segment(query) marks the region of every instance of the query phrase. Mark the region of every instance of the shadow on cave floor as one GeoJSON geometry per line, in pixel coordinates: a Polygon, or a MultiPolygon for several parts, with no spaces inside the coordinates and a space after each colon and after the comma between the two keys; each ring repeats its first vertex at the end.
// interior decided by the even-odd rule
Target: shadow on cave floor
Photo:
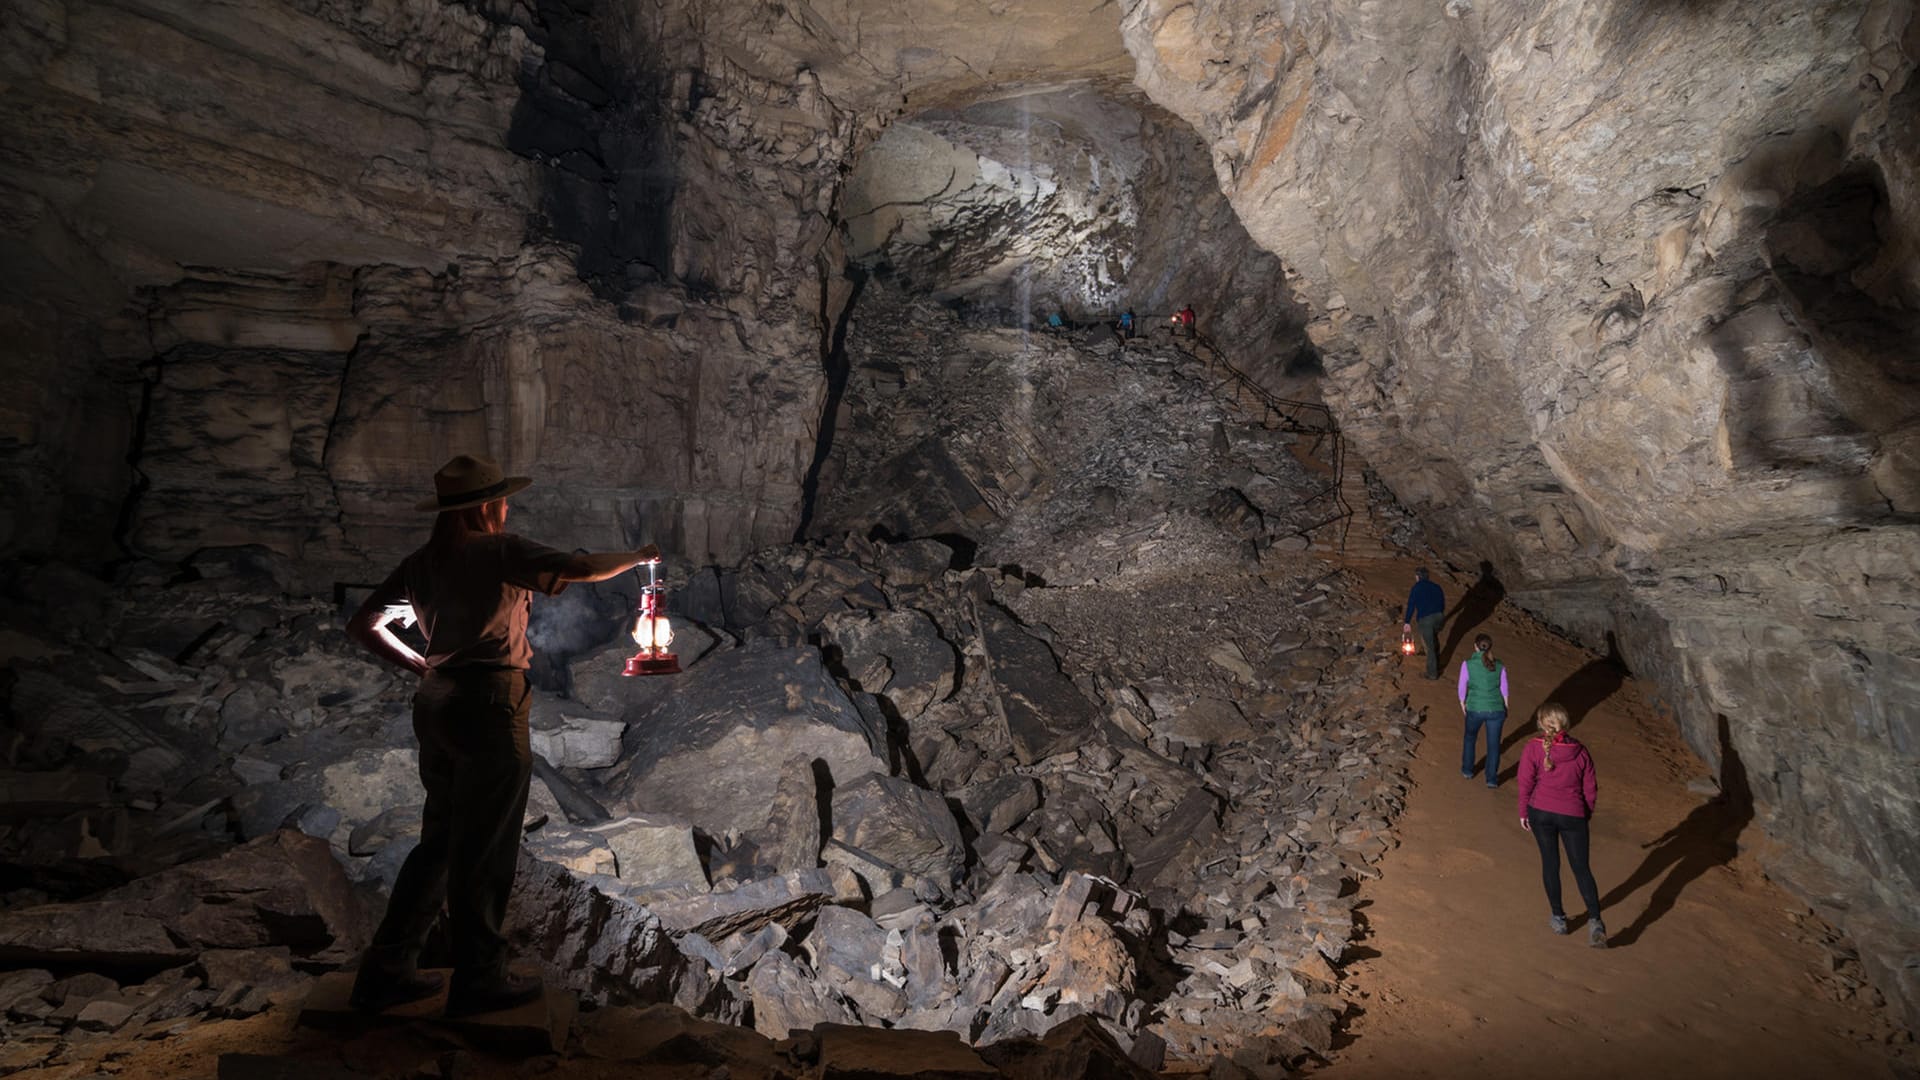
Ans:
{"type": "MultiPolygon", "coordinates": [[[[1578,727],[1587,715],[1618,692],[1630,674],[1620,653],[1617,637],[1611,630],[1606,633],[1607,653],[1590,661],[1569,675],[1544,697],[1543,701],[1560,703],[1567,709],[1570,731],[1578,727]]],[[[1509,750],[1538,731],[1532,717],[1511,725],[1503,740],[1503,750],[1509,750]]]]}
{"type": "Polygon", "coordinates": [[[1457,650],[1470,633],[1490,618],[1505,595],[1504,585],[1498,580],[1490,561],[1482,560],[1479,567],[1479,576],[1444,620],[1447,636],[1441,651],[1440,664],[1443,670],[1452,664],[1457,650]]]}
{"type": "Polygon", "coordinates": [[[1738,837],[1753,818],[1753,806],[1745,768],[1731,743],[1728,718],[1721,714],[1716,725],[1721,762],[1721,793],[1694,809],[1674,827],[1641,847],[1648,852],[1637,869],[1602,898],[1602,911],[1616,907],[1641,888],[1659,881],[1645,908],[1626,926],[1610,935],[1610,947],[1630,947],[1647,928],[1671,911],[1686,887],[1714,868],[1727,865],[1738,852],[1738,837]]]}

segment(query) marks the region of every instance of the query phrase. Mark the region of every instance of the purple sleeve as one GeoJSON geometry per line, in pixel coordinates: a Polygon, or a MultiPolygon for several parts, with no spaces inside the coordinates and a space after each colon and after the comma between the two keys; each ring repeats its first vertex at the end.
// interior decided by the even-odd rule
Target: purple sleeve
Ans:
{"type": "Polygon", "coordinates": [[[1469,680],[1467,662],[1461,662],[1458,679],[1458,698],[1464,705],[1467,695],[1469,680]]]}
{"type": "Polygon", "coordinates": [[[1597,769],[1590,754],[1586,757],[1586,767],[1583,783],[1584,800],[1586,804],[1588,815],[1591,816],[1597,806],[1597,769]]]}
{"type": "Polygon", "coordinates": [[[1508,673],[1506,667],[1502,665],[1500,676],[1500,692],[1503,700],[1509,699],[1509,694],[1508,673]]]}

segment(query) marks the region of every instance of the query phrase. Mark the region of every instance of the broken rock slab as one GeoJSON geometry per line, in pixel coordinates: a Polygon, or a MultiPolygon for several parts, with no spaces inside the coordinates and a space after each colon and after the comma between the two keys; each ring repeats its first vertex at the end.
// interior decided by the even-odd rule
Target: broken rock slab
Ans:
{"type": "Polygon", "coordinates": [[[728,891],[652,901],[651,912],[666,929],[675,934],[696,933],[713,942],[738,933],[750,933],[770,923],[777,923],[790,932],[812,913],[833,900],[837,891],[831,873],[819,868],[791,872],[750,882],[728,891]]]}
{"type": "Polygon", "coordinates": [[[559,727],[548,730],[530,730],[529,735],[531,750],[556,767],[585,768],[602,768],[615,764],[619,759],[622,748],[622,738],[627,726],[624,720],[581,717],[562,714],[559,727]]]}
{"type": "Polygon", "coordinates": [[[753,1007],[753,1025],[755,1030],[771,1038],[784,1039],[796,1032],[808,1032],[823,1023],[851,1024],[855,1021],[854,1013],[835,992],[818,981],[806,967],[785,952],[773,951],[764,955],[749,972],[746,982],[747,995],[753,1007]]]}
{"type": "Polygon", "coordinates": [[[283,945],[308,963],[343,963],[359,952],[367,932],[365,913],[327,842],[286,829],[242,845],[216,857],[170,868],[79,903],[42,905],[0,912],[0,963],[9,966],[164,968],[187,963],[207,949],[244,949],[283,945]]]}
{"type": "Polygon", "coordinates": [[[965,868],[966,848],[957,822],[942,796],[903,779],[873,772],[836,787],[832,800],[833,838],[839,842],[907,872],[950,886],[965,868]]]}
{"type": "MultiPolygon", "coordinates": [[[[548,983],[579,993],[617,1000],[669,1000],[687,967],[684,957],[673,947],[670,933],[652,910],[563,868],[535,860],[523,851],[518,866],[513,903],[509,905],[507,935],[517,955],[538,959],[548,983]]],[[[618,881],[597,878],[618,890],[618,881]]]]}
{"type": "Polygon", "coordinates": [[[1062,671],[1050,648],[997,606],[984,602],[976,606],[988,656],[996,707],[1018,760],[1027,766],[1074,747],[1091,736],[1096,728],[1097,710],[1062,671]]]}
{"type": "Polygon", "coordinates": [[[836,781],[885,768],[885,731],[873,730],[823,667],[818,649],[759,647],[728,651],[677,678],[674,694],[627,714],[626,773],[608,782],[611,790],[630,810],[671,814],[714,836],[752,831],[765,825],[784,765],[796,757],[823,762],[836,781]]]}
{"type": "Polygon", "coordinates": [[[764,824],[749,836],[758,846],[766,863],[782,872],[819,866],[822,844],[822,827],[819,788],[814,762],[803,755],[795,755],[782,766],[764,824]]]}
{"type": "Polygon", "coordinates": [[[687,884],[703,890],[708,886],[707,873],[699,855],[691,828],[683,824],[653,816],[631,815],[616,820],[594,825],[588,830],[601,838],[616,860],[615,874],[625,883],[658,886],[668,884],[687,884]]]}
{"type": "Polygon", "coordinates": [[[1006,775],[967,786],[956,794],[969,822],[978,833],[1007,833],[1041,805],[1041,794],[1039,784],[1033,778],[1017,775],[1006,775]]]}
{"type": "Polygon", "coordinates": [[[932,702],[945,698],[954,688],[956,653],[927,615],[915,610],[845,612],[830,615],[820,624],[824,642],[838,649],[848,677],[855,679],[862,690],[885,697],[907,721],[919,717],[932,702]]]}

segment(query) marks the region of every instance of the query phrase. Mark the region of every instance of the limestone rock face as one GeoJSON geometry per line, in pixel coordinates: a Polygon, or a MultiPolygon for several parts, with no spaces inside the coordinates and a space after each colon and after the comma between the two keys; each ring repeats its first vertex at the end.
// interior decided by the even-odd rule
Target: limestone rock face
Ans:
{"type": "Polygon", "coordinates": [[[0,180],[9,271],[0,318],[25,348],[9,354],[9,382],[29,389],[7,404],[9,500],[1,540],[10,550],[102,545],[117,527],[137,550],[172,557],[242,536],[296,558],[310,585],[375,577],[422,537],[424,520],[406,510],[440,462],[459,450],[488,452],[543,483],[523,504],[525,530],[564,543],[629,547],[642,534],[679,556],[725,560],[791,534],[821,392],[818,357],[823,223],[807,216],[850,145],[851,125],[802,73],[722,63],[699,85],[626,70],[618,51],[681,73],[698,40],[623,42],[633,26],[586,33],[589,15],[566,7],[491,15],[459,5],[320,3],[150,9],[51,3],[9,22],[7,140],[25,164],[0,180]],[[760,105],[787,98],[786,121],[743,109],[738,90],[760,105]],[[661,78],[660,94],[612,93],[626,79],[661,78]],[[678,129],[662,118],[697,112],[697,124],[678,129]]]}
{"type": "MultiPolygon", "coordinates": [[[[1912,730],[1920,704],[1920,627],[1899,611],[1920,569],[1920,543],[1908,514],[1919,399],[1911,391],[1916,281],[1915,17],[1907,4],[1717,5],[1456,2],[1438,6],[1280,2],[1255,19],[1241,0],[1141,0],[1121,20],[1140,86],[1208,139],[1221,183],[1255,240],[1287,262],[1329,372],[1327,397],[1367,460],[1445,543],[1493,560],[1517,600],[1597,638],[1611,630],[1633,668],[1663,676],[1691,743],[1713,762],[1742,761],[1771,832],[1805,857],[1793,878],[1809,897],[1846,897],[1839,920],[1859,929],[1920,924],[1920,854],[1890,841],[1920,821],[1912,730]],[[1729,718],[1724,747],[1713,732],[1716,714],[1729,718]]],[[[1883,971],[1910,968],[1910,946],[1882,936],[1883,971]]]]}
{"type": "Polygon", "coordinates": [[[1192,130],[1131,90],[1098,83],[995,94],[964,107],[933,108],[893,125],[860,156],[842,203],[849,256],[862,265],[884,268],[897,283],[975,313],[1035,326],[1056,312],[1073,327],[1113,323],[1125,309],[1135,310],[1138,330],[1167,333],[1168,314],[1193,303],[1208,334],[1243,367],[1262,374],[1282,371],[1307,345],[1279,260],[1254,245],[1222,195],[1192,130]]]}

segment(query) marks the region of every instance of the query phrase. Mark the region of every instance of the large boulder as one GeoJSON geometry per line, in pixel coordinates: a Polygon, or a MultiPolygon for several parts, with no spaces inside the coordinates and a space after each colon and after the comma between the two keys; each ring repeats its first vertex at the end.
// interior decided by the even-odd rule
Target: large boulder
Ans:
{"type": "Polygon", "coordinates": [[[708,879],[690,828],[683,824],[663,819],[632,815],[592,826],[589,831],[599,835],[617,860],[616,874],[623,882],[653,886],[676,883],[703,889],[708,885],[708,879]]]}
{"type": "Polygon", "coordinates": [[[1049,646],[1022,627],[1008,613],[985,603],[978,608],[998,707],[1014,752],[1025,765],[1074,747],[1089,738],[1096,728],[1097,709],[1061,670],[1049,646]]]}
{"type": "Polygon", "coordinates": [[[810,1031],[818,1024],[827,1022],[852,1023],[855,1018],[850,1008],[836,993],[818,983],[801,963],[779,950],[765,954],[755,965],[747,977],[747,994],[753,1006],[753,1024],[756,1031],[771,1038],[782,1039],[797,1031],[810,1031]]]}
{"type": "Polygon", "coordinates": [[[507,934],[517,954],[540,959],[547,981],[575,992],[616,1000],[658,1001],[671,999],[688,966],[659,918],[646,907],[556,865],[541,862],[523,852],[519,864],[513,901],[509,908],[507,934]]]}
{"type": "Polygon", "coordinates": [[[868,612],[849,611],[828,616],[820,625],[825,642],[838,649],[848,676],[858,682],[860,689],[887,699],[904,719],[917,718],[932,702],[945,698],[955,687],[956,653],[926,614],[912,610],[868,612]]]}
{"type": "Polygon", "coordinates": [[[368,930],[365,913],[327,842],[289,830],[261,837],[216,857],[170,868],[83,902],[42,905],[0,912],[0,966],[163,968],[191,962],[207,950],[285,946],[296,956],[314,963],[342,963],[359,951],[368,930]]]}
{"type": "Polygon", "coordinates": [[[785,764],[796,757],[823,762],[834,778],[850,778],[885,767],[885,732],[872,728],[823,668],[817,649],[764,647],[724,652],[674,680],[673,691],[625,714],[630,725],[624,740],[628,763],[623,775],[610,778],[609,790],[631,810],[673,815],[716,837],[731,831],[746,832],[764,825],[785,764]]]}
{"type": "Polygon", "coordinates": [[[905,780],[873,772],[836,788],[832,801],[833,839],[901,870],[949,885],[965,869],[966,849],[958,823],[942,796],[905,780]]]}

